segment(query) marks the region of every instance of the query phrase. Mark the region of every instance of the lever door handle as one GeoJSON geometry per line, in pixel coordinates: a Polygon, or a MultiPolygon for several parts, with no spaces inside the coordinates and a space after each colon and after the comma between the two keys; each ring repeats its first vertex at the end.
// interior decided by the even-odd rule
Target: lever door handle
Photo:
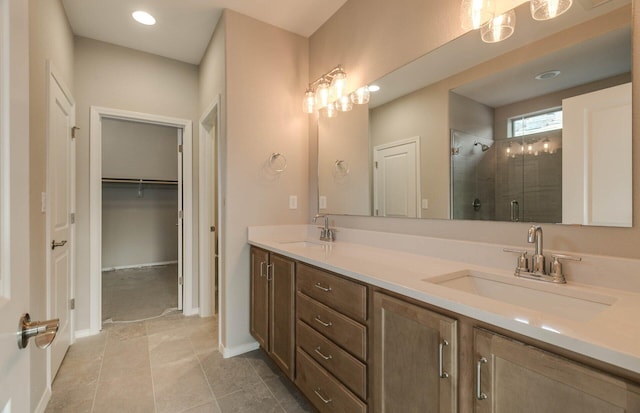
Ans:
{"type": "Polygon", "coordinates": [[[25,313],[21,318],[19,322],[18,339],[18,345],[19,349],[23,349],[27,347],[30,338],[35,337],[36,346],[41,349],[47,348],[53,341],[59,328],[59,319],[55,319],[44,321],[31,321],[29,314],[25,313]]]}
{"type": "Polygon", "coordinates": [[[61,247],[67,244],[67,240],[63,240],[59,242],[57,242],[54,240],[52,240],[51,245],[51,249],[53,250],[57,247],[61,247]]]}

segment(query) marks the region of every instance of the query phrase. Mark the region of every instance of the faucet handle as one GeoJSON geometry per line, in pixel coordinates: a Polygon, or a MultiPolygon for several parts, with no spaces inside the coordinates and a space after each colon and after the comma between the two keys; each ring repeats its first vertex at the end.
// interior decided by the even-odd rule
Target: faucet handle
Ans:
{"type": "Polygon", "coordinates": [[[507,248],[503,248],[503,252],[508,252],[520,254],[518,258],[517,267],[517,269],[521,270],[528,271],[528,260],[527,256],[528,252],[526,250],[516,249],[507,248]]]}
{"type": "Polygon", "coordinates": [[[571,256],[572,255],[558,254],[552,254],[552,257],[554,260],[555,261],[559,259],[571,260],[576,261],[581,261],[582,259],[581,257],[571,256]]]}
{"type": "Polygon", "coordinates": [[[561,254],[552,254],[553,261],[552,261],[550,269],[550,275],[560,281],[557,282],[566,283],[565,277],[563,273],[562,266],[560,259],[577,261],[581,261],[583,259],[580,257],[573,256],[561,254]]]}

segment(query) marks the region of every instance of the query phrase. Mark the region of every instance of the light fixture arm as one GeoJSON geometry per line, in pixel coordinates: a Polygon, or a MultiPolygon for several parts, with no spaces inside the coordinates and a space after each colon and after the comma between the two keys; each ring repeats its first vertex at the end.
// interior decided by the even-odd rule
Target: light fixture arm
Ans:
{"type": "Polygon", "coordinates": [[[339,64],[324,74],[313,81],[309,83],[308,90],[314,91],[320,82],[325,81],[331,83],[336,74],[340,72],[344,72],[343,66],[339,64]]]}

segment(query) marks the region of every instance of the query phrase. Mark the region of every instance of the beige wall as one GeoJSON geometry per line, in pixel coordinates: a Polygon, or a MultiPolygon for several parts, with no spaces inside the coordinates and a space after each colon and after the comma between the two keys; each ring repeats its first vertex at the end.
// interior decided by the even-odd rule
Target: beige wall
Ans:
{"type": "MultiPolygon", "coordinates": [[[[76,329],[81,330],[89,328],[89,180],[89,126],[90,106],[99,106],[193,120],[195,126],[198,118],[198,66],[81,37],[75,37],[75,77],[77,126],[81,128],[77,141],[77,213],[76,226],[77,241],[76,314],[76,329]]],[[[194,217],[197,217],[197,179],[194,179],[194,217]]],[[[197,304],[197,265],[193,273],[194,287],[194,299],[197,304]]],[[[197,262],[197,234],[194,233],[194,262],[197,262]]],[[[198,138],[198,128],[193,128],[194,144],[198,138]]],[[[194,162],[194,178],[197,178],[197,162],[194,162]]],[[[194,145],[194,155],[198,146],[194,145]]]]}
{"type": "MultiPolygon", "coordinates": [[[[310,38],[310,74],[312,78],[338,63],[342,63],[358,84],[365,84],[457,37],[461,32],[458,25],[449,22],[456,22],[459,11],[459,2],[397,0],[393,2],[356,0],[350,0],[323,26],[310,38]]],[[[527,224],[434,220],[411,220],[336,216],[334,220],[337,225],[375,230],[425,235],[446,238],[460,239],[525,246],[527,224]]],[[[631,229],[583,227],[545,225],[545,247],[560,250],[639,258],[640,252],[636,246],[640,235],[638,214],[636,214],[635,227],[631,229]]],[[[634,168],[634,204],[636,212],[640,206],[640,168],[634,168]]],[[[527,56],[504,56],[505,62],[521,60],[536,57],[534,51],[529,50],[527,56]]],[[[640,139],[635,135],[634,159],[637,163],[640,155],[640,139]]],[[[639,125],[640,105],[634,105],[634,131],[639,125]]],[[[460,85],[466,73],[451,79],[451,86],[460,85]]],[[[640,47],[638,31],[634,30],[634,49],[640,47]]],[[[634,68],[640,64],[640,54],[634,53],[634,68]]],[[[634,85],[634,97],[640,97],[640,86],[634,85]]],[[[636,7],[634,11],[636,20],[640,12],[636,7]]],[[[536,45],[542,49],[545,45],[541,43],[536,45]]],[[[572,41],[567,37],[562,43],[572,41]]],[[[446,97],[441,104],[446,107],[446,97]]],[[[617,24],[614,18],[610,24],[617,24]]]]}
{"type": "MultiPolygon", "coordinates": [[[[41,212],[41,193],[46,191],[46,147],[47,70],[46,61],[50,60],[67,87],[74,93],[74,61],[73,36],[60,0],[29,0],[29,49],[30,60],[29,64],[30,134],[30,247],[31,251],[30,304],[29,312],[34,319],[45,319],[47,315],[46,306],[47,301],[46,280],[46,227],[45,214],[41,212]]],[[[31,406],[36,406],[47,387],[46,378],[46,352],[37,350],[34,345],[31,349],[31,406]]]]}
{"type": "Polygon", "coordinates": [[[228,10],[225,13],[226,37],[226,173],[222,204],[226,204],[226,216],[223,220],[225,245],[222,284],[223,345],[227,348],[238,348],[255,342],[249,333],[249,246],[247,242],[247,227],[253,225],[306,223],[308,218],[308,118],[300,109],[300,99],[307,85],[308,73],[308,40],[302,37],[228,10]],[[271,172],[264,166],[273,152],[284,153],[288,162],[286,171],[278,175],[271,172]],[[298,195],[298,209],[288,209],[290,195],[298,195]]]}

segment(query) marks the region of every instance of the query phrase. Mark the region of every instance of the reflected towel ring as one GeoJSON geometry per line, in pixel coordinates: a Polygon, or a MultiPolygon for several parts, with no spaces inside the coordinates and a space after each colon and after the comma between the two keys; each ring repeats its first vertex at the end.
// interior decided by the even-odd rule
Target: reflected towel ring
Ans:
{"type": "Polygon", "coordinates": [[[335,163],[335,168],[338,173],[344,176],[348,174],[349,174],[350,169],[349,168],[349,164],[347,161],[343,160],[336,160],[335,163]]]}
{"type": "Polygon", "coordinates": [[[271,170],[275,172],[280,173],[284,171],[287,167],[287,159],[283,154],[275,152],[270,157],[268,163],[271,170]]]}

